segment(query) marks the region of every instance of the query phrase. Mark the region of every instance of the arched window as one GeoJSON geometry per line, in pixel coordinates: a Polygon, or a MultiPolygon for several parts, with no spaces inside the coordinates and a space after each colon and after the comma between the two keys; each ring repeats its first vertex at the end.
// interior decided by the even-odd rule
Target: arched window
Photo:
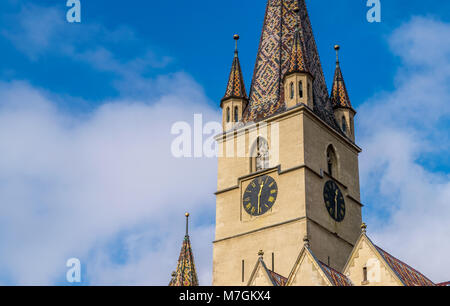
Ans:
{"type": "Polygon", "coordinates": [[[239,121],[239,110],[238,106],[235,106],[234,111],[234,121],[237,122],[239,121]]]}
{"type": "Polygon", "coordinates": [[[226,121],[229,122],[230,122],[230,109],[231,108],[227,107],[226,114],[226,121]]]}
{"type": "Polygon", "coordinates": [[[253,145],[252,149],[251,162],[251,168],[252,172],[263,170],[269,168],[269,149],[267,141],[262,137],[258,137],[254,144],[253,145]]]}
{"type": "Polygon", "coordinates": [[[303,82],[301,81],[299,81],[299,97],[302,98],[303,98],[303,82]]]}
{"type": "Polygon", "coordinates": [[[294,97],[294,93],[295,95],[294,90],[294,84],[292,81],[290,84],[290,99],[293,99],[294,97]]]}
{"type": "Polygon", "coordinates": [[[337,160],[335,151],[332,145],[330,145],[327,150],[327,166],[328,174],[332,177],[336,177],[337,175],[337,160]]]}
{"type": "Polygon", "coordinates": [[[347,125],[345,116],[342,116],[342,129],[344,133],[347,133],[347,125]]]}

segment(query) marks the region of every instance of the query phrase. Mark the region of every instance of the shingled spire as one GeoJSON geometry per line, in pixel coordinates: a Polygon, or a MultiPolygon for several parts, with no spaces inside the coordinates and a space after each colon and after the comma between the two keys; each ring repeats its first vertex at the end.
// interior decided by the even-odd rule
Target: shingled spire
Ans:
{"type": "Polygon", "coordinates": [[[246,91],[242,72],[238,55],[237,41],[239,40],[239,35],[235,34],[234,37],[236,44],[231,70],[229,77],[225,94],[221,101],[221,107],[223,107],[223,103],[225,100],[233,98],[238,99],[242,99],[247,100],[248,98],[246,91]]]}
{"type": "Polygon", "coordinates": [[[172,278],[168,286],[197,286],[199,285],[196,271],[194,262],[194,258],[192,250],[189,236],[188,231],[188,225],[189,213],[186,213],[186,235],[185,235],[180,254],[176,271],[172,272],[172,278]]]}
{"type": "Polygon", "coordinates": [[[311,73],[314,81],[312,85],[312,94],[314,102],[314,112],[332,127],[339,130],[333,116],[333,112],[314,37],[306,6],[305,0],[268,0],[261,38],[249,97],[249,104],[244,115],[244,122],[261,120],[286,109],[283,79],[289,68],[290,57],[295,38],[295,31],[298,25],[303,36],[301,44],[304,51],[303,55],[309,59],[305,64],[305,70],[311,73]]]}
{"type": "Polygon", "coordinates": [[[221,101],[221,107],[223,111],[223,130],[226,131],[234,127],[238,122],[242,121],[242,117],[243,111],[246,107],[248,102],[248,97],[246,91],[242,72],[239,60],[238,53],[238,41],[240,37],[236,34],[234,36],[235,44],[235,48],[234,57],[225,95],[221,101]]]}
{"type": "Polygon", "coordinates": [[[339,58],[339,54],[340,46],[336,44],[335,48],[336,52],[336,67],[332,89],[331,94],[331,100],[336,120],[339,124],[342,132],[354,142],[355,141],[354,124],[354,117],[356,113],[351,104],[342,73],[340,66],[339,58]]]}
{"type": "Polygon", "coordinates": [[[336,54],[336,67],[331,94],[331,99],[333,108],[352,108],[352,106],[348,94],[340,66],[339,57],[338,53],[341,47],[337,45],[335,46],[336,54]]]}

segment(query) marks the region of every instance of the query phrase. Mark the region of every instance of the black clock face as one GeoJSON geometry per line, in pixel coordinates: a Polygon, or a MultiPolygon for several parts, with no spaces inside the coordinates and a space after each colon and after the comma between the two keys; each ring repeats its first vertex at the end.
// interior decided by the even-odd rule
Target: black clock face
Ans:
{"type": "Polygon", "coordinates": [[[325,184],[324,191],[324,199],[326,208],[330,215],[335,221],[340,222],[344,220],[346,212],[345,201],[342,192],[334,181],[329,181],[325,184]]]}
{"type": "Polygon", "coordinates": [[[253,180],[249,185],[245,191],[243,195],[243,206],[245,211],[249,214],[253,216],[260,216],[264,214],[272,208],[277,198],[278,190],[276,181],[272,177],[268,176],[262,176],[253,180]]]}

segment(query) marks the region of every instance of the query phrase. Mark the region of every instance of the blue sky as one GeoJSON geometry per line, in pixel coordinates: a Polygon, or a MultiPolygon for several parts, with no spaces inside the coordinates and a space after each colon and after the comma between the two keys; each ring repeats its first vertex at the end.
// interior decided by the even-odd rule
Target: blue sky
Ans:
{"type": "MultiPolygon", "coordinates": [[[[264,15],[265,1],[131,1],[82,0],[82,24],[70,24],[65,21],[65,0],[22,1],[6,0],[0,3],[0,135],[0,199],[4,204],[0,210],[0,284],[64,284],[66,258],[79,257],[88,267],[83,284],[165,284],[175,266],[183,233],[183,212],[188,208],[193,214],[193,238],[201,282],[207,284],[211,277],[211,243],[213,239],[214,199],[216,168],[214,160],[175,160],[170,157],[170,125],[179,120],[192,121],[193,113],[202,113],[206,121],[217,119],[233,55],[233,34],[240,33],[239,52],[247,88],[250,84],[264,15]]],[[[364,150],[360,160],[362,199],[366,206],[364,214],[377,243],[438,281],[450,279],[450,270],[439,265],[450,250],[447,237],[450,231],[446,217],[450,217],[447,201],[450,191],[449,125],[450,17],[450,3],[444,1],[382,0],[382,23],[372,24],[366,21],[367,8],[363,0],[311,1],[307,3],[328,86],[333,79],[335,56],[333,44],[341,44],[341,64],[353,106],[358,110],[358,143],[364,150]]]]}

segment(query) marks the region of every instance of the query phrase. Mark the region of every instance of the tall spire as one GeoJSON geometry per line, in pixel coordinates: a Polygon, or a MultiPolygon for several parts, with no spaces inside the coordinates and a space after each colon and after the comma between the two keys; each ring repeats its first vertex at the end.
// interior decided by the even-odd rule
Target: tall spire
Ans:
{"type": "Polygon", "coordinates": [[[178,262],[177,269],[172,274],[172,278],[168,286],[197,286],[199,285],[196,271],[194,262],[194,258],[192,250],[188,231],[189,213],[186,213],[186,234],[182,246],[178,262]]]}
{"type": "Polygon", "coordinates": [[[336,67],[333,84],[331,94],[331,99],[333,108],[348,108],[352,109],[352,107],[348,94],[340,66],[339,58],[339,54],[340,46],[336,44],[335,48],[336,52],[336,67]]]}
{"type": "Polygon", "coordinates": [[[337,127],[334,120],[333,113],[322,68],[306,6],[305,0],[268,0],[264,22],[249,98],[249,104],[244,115],[244,121],[247,122],[262,119],[285,110],[283,78],[289,68],[289,60],[294,43],[297,24],[303,37],[296,42],[301,43],[304,53],[308,60],[305,64],[305,68],[310,72],[314,80],[312,89],[314,98],[314,111],[326,122],[333,127],[337,127]]]}
{"type": "Polygon", "coordinates": [[[240,37],[236,34],[234,35],[235,45],[235,49],[234,56],[227,86],[225,95],[221,101],[221,105],[222,107],[222,102],[228,99],[234,98],[239,99],[248,100],[248,97],[246,91],[242,72],[238,55],[238,41],[240,37]]]}

